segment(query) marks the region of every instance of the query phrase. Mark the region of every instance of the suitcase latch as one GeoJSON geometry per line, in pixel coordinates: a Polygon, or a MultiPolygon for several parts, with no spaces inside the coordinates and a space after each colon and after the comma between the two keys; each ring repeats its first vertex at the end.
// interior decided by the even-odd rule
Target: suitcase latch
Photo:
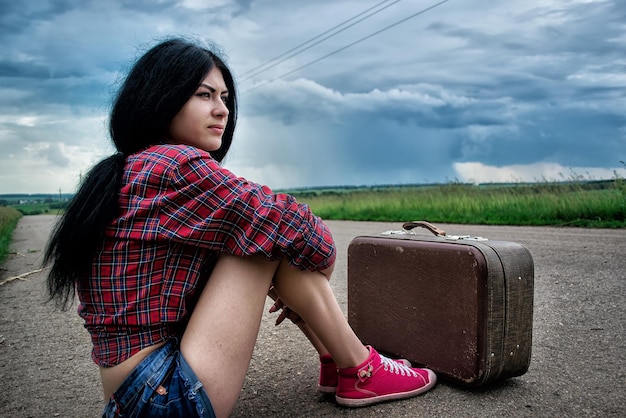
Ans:
{"type": "Polygon", "coordinates": [[[477,241],[486,241],[489,239],[482,237],[478,236],[462,235],[457,236],[453,235],[447,235],[444,237],[448,240],[456,240],[477,241]]]}

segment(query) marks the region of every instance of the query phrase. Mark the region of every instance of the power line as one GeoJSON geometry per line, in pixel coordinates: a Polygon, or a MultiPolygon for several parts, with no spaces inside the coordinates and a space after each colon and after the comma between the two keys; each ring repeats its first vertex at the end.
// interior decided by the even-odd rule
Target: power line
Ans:
{"type": "Polygon", "coordinates": [[[361,22],[375,15],[397,3],[402,0],[396,0],[374,12],[339,30],[300,50],[297,50],[312,42],[333,31],[376,8],[388,2],[390,0],[385,0],[346,20],[318,35],[277,56],[269,60],[258,66],[251,69],[240,75],[243,78],[239,80],[242,82],[252,78],[309,49],[339,34],[361,22]],[[275,62],[273,64],[268,66],[268,64],[275,62]],[[277,62],[280,58],[284,58],[277,62]]]}
{"type": "MultiPolygon", "coordinates": [[[[332,31],[353,20],[385,3],[390,0],[383,0],[383,1],[344,21],[320,34],[273,58],[247,71],[239,76],[245,76],[265,66],[266,65],[275,61],[294,51],[303,46],[323,36],[332,31]]],[[[374,13],[375,14],[402,0],[397,0],[374,13]]],[[[337,32],[331,36],[333,36],[341,32],[337,32]]],[[[328,37],[319,42],[321,42],[329,38],[328,37]]],[[[365,18],[372,16],[370,15],[365,18]]]]}
{"type": "Polygon", "coordinates": [[[270,80],[267,80],[244,91],[248,92],[256,89],[262,86],[292,74],[329,57],[345,50],[355,45],[373,37],[402,23],[436,8],[449,1],[450,0],[443,0],[435,4],[419,11],[400,20],[353,42],[305,64],[270,80]]]}

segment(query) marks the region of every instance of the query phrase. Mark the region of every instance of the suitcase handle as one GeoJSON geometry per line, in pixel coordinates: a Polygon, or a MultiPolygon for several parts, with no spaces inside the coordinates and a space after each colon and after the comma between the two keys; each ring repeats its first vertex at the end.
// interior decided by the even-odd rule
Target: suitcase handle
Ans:
{"type": "Polygon", "coordinates": [[[424,221],[413,221],[411,222],[407,222],[402,225],[404,230],[409,231],[416,227],[420,227],[424,228],[428,230],[436,236],[446,236],[446,232],[443,230],[428,222],[424,221]]]}

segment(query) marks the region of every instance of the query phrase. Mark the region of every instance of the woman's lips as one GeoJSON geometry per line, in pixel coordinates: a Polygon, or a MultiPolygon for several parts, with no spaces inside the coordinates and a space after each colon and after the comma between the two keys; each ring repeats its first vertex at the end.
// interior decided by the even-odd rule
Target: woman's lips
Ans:
{"type": "Polygon", "coordinates": [[[208,129],[217,134],[223,134],[224,130],[224,126],[222,125],[210,125],[208,129]]]}

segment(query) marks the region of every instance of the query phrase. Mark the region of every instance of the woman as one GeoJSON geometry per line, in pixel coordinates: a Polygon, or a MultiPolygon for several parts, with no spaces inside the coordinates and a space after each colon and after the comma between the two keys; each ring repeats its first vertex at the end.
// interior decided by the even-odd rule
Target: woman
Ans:
{"type": "Polygon", "coordinates": [[[237,117],[236,89],[230,70],[214,52],[180,39],[170,39],[153,47],[132,67],[114,102],[110,118],[110,134],[118,152],[92,168],[51,237],[44,260],[52,265],[48,279],[49,294],[67,307],[76,292],[80,301],[78,310],[93,341],[92,359],[99,365],[107,405],[103,416],[227,416],[235,405],[250,362],[268,292],[277,300],[271,311],[283,310],[277,323],[288,317],[298,324],[319,352],[321,361],[320,390],[335,391],[338,403],[348,406],[362,406],[386,400],[413,396],[432,388],[437,377],[429,370],[408,367],[403,361],[391,361],[360,342],[345,320],[329,285],[336,252],[330,231],[305,205],[299,204],[289,195],[272,193],[269,189],[237,177],[219,165],[231,145],[237,117]]]}

